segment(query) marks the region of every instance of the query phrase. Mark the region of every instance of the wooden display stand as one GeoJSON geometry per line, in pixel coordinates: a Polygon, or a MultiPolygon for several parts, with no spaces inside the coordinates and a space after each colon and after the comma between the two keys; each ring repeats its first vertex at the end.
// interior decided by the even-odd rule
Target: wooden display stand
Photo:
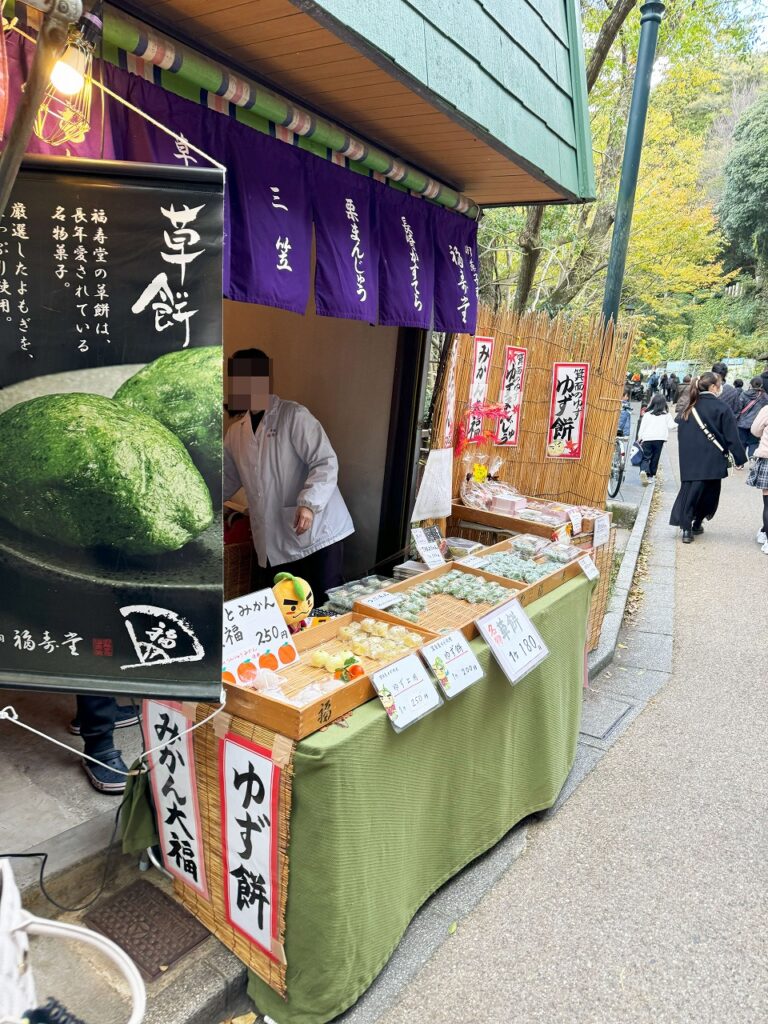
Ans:
{"type": "MultiPolygon", "coordinates": [[[[365,658],[362,663],[369,673],[349,682],[301,707],[277,700],[258,691],[225,683],[227,711],[243,720],[274,730],[289,738],[297,740],[312,734],[376,696],[369,678],[370,673],[384,666],[385,662],[365,658]]],[[[310,665],[312,651],[321,647],[330,654],[337,654],[350,645],[337,637],[339,629],[353,621],[359,621],[372,611],[364,608],[364,614],[351,613],[333,618],[322,625],[305,630],[293,636],[301,660],[290,666],[281,668],[279,673],[287,678],[286,693],[293,696],[311,684],[327,680],[330,674],[324,669],[310,665]]],[[[407,624],[412,632],[422,635],[425,643],[436,636],[424,628],[407,624]]]]}

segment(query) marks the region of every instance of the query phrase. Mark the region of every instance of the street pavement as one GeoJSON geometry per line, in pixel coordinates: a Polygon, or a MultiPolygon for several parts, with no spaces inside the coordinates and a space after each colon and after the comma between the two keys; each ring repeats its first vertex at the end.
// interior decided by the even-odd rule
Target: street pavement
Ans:
{"type": "Polygon", "coordinates": [[[584,708],[593,718],[594,750],[600,749],[600,702],[615,702],[604,721],[608,729],[623,732],[566,802],[527,830],[525,849],[404,988],[396,1004],[378,1019],[384,1024],[509,1024],[515,1022],[622,1024],[754,1024],[768,1020],[768,932],[765,903],[768,875],[767,788],[764,753],[768,722],[764,644],[768,629],[768,560],[753,540],[760,521],[761,494],[744,486],[744,471],[725,481],[719,514],[692,546],[681,546],[667,520],[677,487],[675,440],[666,446],[660,508],[650,534],[649,577],[638,619],[623,632],[616,662],[594,682],[584,708]]]}

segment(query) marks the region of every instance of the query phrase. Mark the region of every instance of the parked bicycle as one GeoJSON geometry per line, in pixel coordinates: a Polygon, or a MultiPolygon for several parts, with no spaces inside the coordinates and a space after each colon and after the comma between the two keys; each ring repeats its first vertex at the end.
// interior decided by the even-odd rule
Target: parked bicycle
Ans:
{"type": "Polygon", "coordinates": [[[615,498],[618,494],[622,484],[625,471],[628,438],[620,436],[615,438],[608,488],[608,498],[615,498]]]}

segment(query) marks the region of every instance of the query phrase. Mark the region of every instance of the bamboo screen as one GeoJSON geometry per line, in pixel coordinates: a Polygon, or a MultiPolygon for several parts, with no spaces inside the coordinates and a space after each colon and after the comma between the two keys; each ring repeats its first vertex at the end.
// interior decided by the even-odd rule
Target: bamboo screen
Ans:
{"type": "MultiPolygon", "coordinates": [[[[476,452],[499,456],[503,461],[498,478],[516,487],[524,495],[604,508],[627,365],[634,335],[633,328],[604,329],[600,318],[570,323],[562,316],[551,319],[547,313],[528,313],[521,315],[507,310],[496,313],[480,308],[476,335],[494,338],[487,397],[489,403],[499,403],[506,345],[514,345],[528,350],[521,409],[519,439],[517,447],[496,446],[490,441],[467,446],[476,452]],[[553,365],[557,361],[589,362],[590,370],[582,456],[578,461],[545,457],[550,407],[553,365]]],[[[456,425],[466,421],[474,356],[473,335],[460,335],[456,371],[456,425]]],[[[436,403],[433,427],[433,447],[440,447],[447,411],[445,373],[436,403]]],[[[462,468],[462,458],[454,459],[453,494],[458,497],[462,468]]],[[[486,418],[482,429],[491,430],[494,423],[486,418]]]]}

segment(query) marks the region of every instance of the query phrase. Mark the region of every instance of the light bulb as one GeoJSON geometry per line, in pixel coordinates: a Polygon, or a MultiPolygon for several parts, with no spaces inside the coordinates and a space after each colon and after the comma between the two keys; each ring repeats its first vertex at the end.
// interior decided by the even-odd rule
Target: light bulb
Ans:
{"type": "Polygon", "coordinates": [[[56,63],[51,74],[51,83],[58,92],[67,97],[78,93],[83,86],[87,61],[86,54],[76,46],[70,46],[60,60],[56,63]]]}

